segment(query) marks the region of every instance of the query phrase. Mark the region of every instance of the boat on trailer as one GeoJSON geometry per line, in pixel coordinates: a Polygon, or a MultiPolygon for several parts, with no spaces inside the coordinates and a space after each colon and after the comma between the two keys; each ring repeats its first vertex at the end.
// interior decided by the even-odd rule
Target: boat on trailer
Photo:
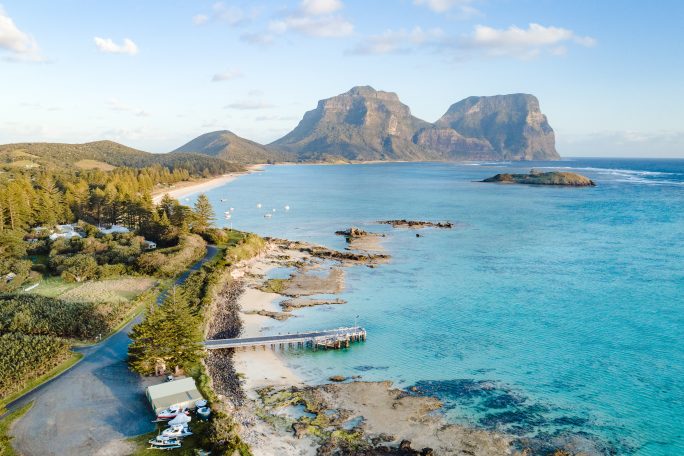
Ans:
{"type": "Polygon", "coordinates": [[[188,428],[187,424],[182,424],[178,425],[174,425],[170,426],[162,431],[161,436],[180,439],[189,436],[193,434],[188,428]]]}
{"type": "Polygon", "coordinates": [[[178,438],[172,437],[168,437],[161,435],[159,435],[154,438],[149,440],[148,442],[150,445],[149,449],[153,449],[168,450],[181,448],[181,442],[178,438]]]}
{"type": "Polygon", "coordinates": [[[188,415],[188,411],[184,408],[183,408],[178,405],[173,405],[163,410],[157,414],[157,420],[165,421],[166,420],[170,420],[181,414],[188,415]]]}

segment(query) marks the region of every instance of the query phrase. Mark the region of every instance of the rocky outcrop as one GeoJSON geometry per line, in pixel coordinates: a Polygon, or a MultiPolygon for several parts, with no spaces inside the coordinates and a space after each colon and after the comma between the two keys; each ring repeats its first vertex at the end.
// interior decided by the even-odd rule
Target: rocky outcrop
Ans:
{"type": "Polygon", "coordinates": [[[386,224],[390,225],[395,228],[410,228],[414,229],[427,228],[438,228],[451,229],[455,225],[451,222],[441,222],[419,221],[410,220],[402,219],[394,220],[379,221],[378,223],[382,224],[386,224]]]}
{"type": "Polygon", "coordinates": [[[300,159],[309,160],[341,159],[366,161],[371,160],[423,160],[426,156],[426,152],[422,147],[412,141],[413,135],[419,130],[430,126],[430,124],[411,115],[409,107],[402,103],[396,94],[391,92],[377,91],[370,86],[355,87],[343,94],[319,101],[316,109],[307,112],[297,127],[291,132],[270,145],[286,151],[296,153],[300,159]]]}
{"type": "Polygon", "coordinates": [[[541,113],[537,98],[528,94],[515,94],[486,97],[470,97],[452,105],[438,121],[432,124],[413,116],[408,106],[402,103],[395,93],[376,90],[368,86],[354,88],[343,94],[319,101],[317,108],[308,112],[294,130],[269,146],[297,156],[298,160],[347,161],[391,160],[420,161],[477,160],[552,160],[560,158],[555,149],[555,135],[545,115],[541,113]]]}
{"type": "Polygon", "coordinates": [[[292,299],[288,299],[281,302],[280,305],[284,312],[290,312],[295,309],[318,306],[323,305],[340,305],[348,303],[346,300],[338,298],[330,299],[317,299],[295,298],[292,299]]]}
{"type": "MultiPolygon", "coordinates": [[[[487,141],[493,150],[493,157],[502,160],[555,160],[560,158],[555,148],[555,135],[545,115],[541,112],[538,99],[529,93],[478,97],[470,97],[452,105],[442,117],[434,125],[441,129],[449,128],[469,138],[477,138],[487,141]]],[[[428,143],[428,147],[439,147],[438,143],[428,143]]]]}
{"type": "Polygon", "coordinates": [[[584,176],[575,173],[565,172],[537,172],[533,170],[528,174],[498,174],[492,177],[483,180],[482,182],[495,183],[519,184],[538,185],[563,186],[581,187],[596,186],[595,182],[584,176]]]}

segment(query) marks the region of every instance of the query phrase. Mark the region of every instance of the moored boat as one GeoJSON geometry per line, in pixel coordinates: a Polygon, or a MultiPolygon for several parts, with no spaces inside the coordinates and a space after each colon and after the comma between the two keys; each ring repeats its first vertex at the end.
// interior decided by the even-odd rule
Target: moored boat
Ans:
{"type": "Polygon", "coordinates": [[[159,435],[154,438],[149,440],[148,442],[150,445],[150,449],[158,449],[167,450],[181,448],[181,442],[178,438],[172,437],[168,437],[161,435],[159,435]]]}
{"type": "Polygon", "coordinates": [[[163,410],[157,414],[157,420],[168,420],[172,419],[181,414],[188,414],[187,410],[177,405],[173,405],[163,410]]]}

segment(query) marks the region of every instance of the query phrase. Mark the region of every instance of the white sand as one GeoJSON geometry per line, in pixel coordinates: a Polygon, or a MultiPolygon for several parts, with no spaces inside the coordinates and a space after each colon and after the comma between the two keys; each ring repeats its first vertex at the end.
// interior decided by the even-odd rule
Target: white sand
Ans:
{"type": "Polygon", "coordinates": [[[235,180],[239,176],[261,170],[266,166],[261,164],[247,166],[247,172],[230,173],[210,179],[190,183],[186,182],[179,183],[171,189],[164,189],[153,191],[153,201],[155,204],[159,203],[164,195],[167,194],[174,199],[178,199],[192,195],[208,191],[212,189],[220,187],[235,180]]]}

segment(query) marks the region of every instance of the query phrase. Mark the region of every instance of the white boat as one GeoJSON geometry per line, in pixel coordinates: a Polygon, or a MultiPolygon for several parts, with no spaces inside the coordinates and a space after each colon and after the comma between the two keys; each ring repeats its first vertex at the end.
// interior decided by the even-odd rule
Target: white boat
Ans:
{"type": "Polygon", "coordinates": [[[235,208],[231,207],[229,208],[230,212],[233,212],[235,210],[233,209],[235,208]]]}
{"type": "Polygon", "coordinates": [[[186,437],[193,434],[188,428],[187,424],[182,424],[178,425],[173,425],[162,431],[161,435],[162,437],[181,438],[186,437]]]}
{"type": "Polygon", "coordinates": [[[271,213],[268,213],[264,214],[264,217],[267,218],[271,218],[272,216],[272,214],[271,213]]]}
{"type": "Polygon", "coordinates": [[[169,426],[182,425],[188,426],[186,425],[191,421],[191,417],[189,415],[183,414],[179,414],[171,420],[168,423],[169,426]]]}
{"type": "Polygon", "coordinates": [[[257,208],[261,208],[262,206],[261,202],[260,204],[259,202],[256,206],[257,208]]]}
{"type": "Polygon", "coordinates": [[[224,202],[228,201],[227,200],[226,198],[223,198],[219,201],[224,202]]]}
{"type": "Polygon", "coordinates": [[[148,442],[151,446],[150,445],[150,449],[162,449],[164,450],[181,448],[181,442],[178,438],[172,437],[168,437],[161,435],[159,435],[154,438],[149,440],[148,442]]]}
{"type": "Polygon", "coordinates": [[[285,205],[287,206],[284,206],[285,211],[289,211],[290,210],[290,206],[289,205],[285,205]]]}
{"type": "Polygon", "coordinates": [[[231,214],[225,214],[225,219],[229,219],[231,218],[231,214]]]}
{"type": "Polygon", "coordinates": [[[186,409],[184,409],[177,405],[173,405],[168,408],[163,410],[157,414],[157,420],[169,420],[174,418],[180,415],[187,415],[188,413],[186,409]]]}

